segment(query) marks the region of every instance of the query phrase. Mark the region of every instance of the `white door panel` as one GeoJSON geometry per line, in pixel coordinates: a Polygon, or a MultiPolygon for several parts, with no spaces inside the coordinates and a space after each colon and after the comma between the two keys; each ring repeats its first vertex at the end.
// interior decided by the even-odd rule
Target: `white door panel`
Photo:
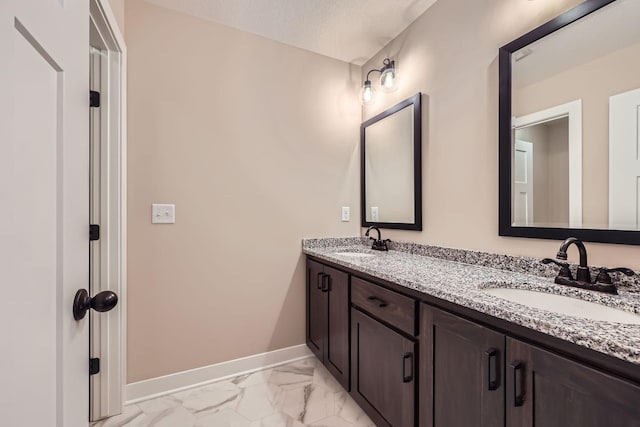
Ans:
{"type": "Polygon", "coordinates": [[[635,230],[640,228],[639,218],[640,208],[640,89],[638,89],[610,97],[609,175],[609,225],[611,229],[635,230]]]}
{"type": "Polygon", "coordinates": [[[514,161],[514,208],[513,217],[515,226],[529,226],[534,224],[533,207],[533,143],[520,140],[516,140],[515,144],[514,161]]]}
{"type": "Polygon", "coordinates": [[[13,427],[30,426],[80,427],[88,425],[88,323],[74,321],[71,309],[75,290],[87,287],[88,267],[87,253],[88,199],[88,54],[88,3],[77,0],[1,0],[0,5],[0,127],[0,242],[0,280],[5,303],[0,311],[0,330],[3,350],[0,354],[0,425],[13,427]]]}

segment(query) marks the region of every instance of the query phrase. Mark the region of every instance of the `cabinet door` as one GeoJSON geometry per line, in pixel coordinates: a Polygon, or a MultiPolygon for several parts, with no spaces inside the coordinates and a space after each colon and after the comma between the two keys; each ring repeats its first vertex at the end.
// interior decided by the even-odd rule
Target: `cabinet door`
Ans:
{"type": "Polygon", "coordinates": [[[491,427],[504,426],[504,360],[505,336],[482,326],[423,304],[421,313],[422,331],[421,341],[420,386],[420,425],[427,427],[461,427],[474,426],[491,427]]]}
{"type": "Polygon", "coordinates": [[[327,313],[326,294],[322,289],[325,279],[322,265],[314,261],[307,260],[307,281],[306,292],[307,314],[307,330],[306,337],[307,345],[316,356],[323,361],[324,343],[326,335],[327,321],[327,313]]]}
{"type": "Polygon", "coordinates": [[[588,427],[640,427],[640,387],[533,346],[508,337],[507,342],[507,427],[513,427],[567,427],[571,426],[588,427]]]}
{"type": "Polygon", "coordinates": [[[415,425],[415,355],[416,347],[415,343],[381,323],[352,307],[352,378],[351,385],[353,398],[367,413],[378,426],[407,427],[415,425]]]}
{"type": "Polygon", "coordinates": [[[325,345],[325,356],[324,361],[327,368],[341,384],[345,389],[349,390],[349,294],[349,278],[348,274],[325,266],[324,269],[326,284],[325,288],[327,297],[328,311],[328,322],[327,339],[325,345]]]}

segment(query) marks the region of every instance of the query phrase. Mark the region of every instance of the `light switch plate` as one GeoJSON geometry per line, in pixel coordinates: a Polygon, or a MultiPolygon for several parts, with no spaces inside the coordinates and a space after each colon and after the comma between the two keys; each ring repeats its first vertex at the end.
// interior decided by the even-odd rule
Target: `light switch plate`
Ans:
{"type": "Polygon", "coordinates": [[[341,220],[344,222],[348,222],[350,219],[350,207],[342,207],[342,211],[341,220]]]}
{"type": "Polygon", "coordinates": [[[157,224],[171,224],[175,223],[175,204],[152,204],[152,223],[157,224]]]}
{"type": "Polygon", "coordinates": [[[371,207],[371,221],[374,222],[378,222],[379,218],[379,208],[377,207],[371,207]]]}

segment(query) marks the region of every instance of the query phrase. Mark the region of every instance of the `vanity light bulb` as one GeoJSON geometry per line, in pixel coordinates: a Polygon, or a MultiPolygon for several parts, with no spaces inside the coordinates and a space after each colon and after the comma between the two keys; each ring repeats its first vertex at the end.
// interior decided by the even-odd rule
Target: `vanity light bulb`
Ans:
{"type": "Polygon", "coordinates": [[[389,91],[393,89],[394,88],[395,80],[395,69],[391,68],[386,70],[381,74],[380,81],[380,85],[384,90],[389,91]]]}
{"type": "Polygon", "coordinates": [[[363,104],[369,104],[373,102],[375,93],[370,81],[367,80],[364,84],[361,90],[360,97],[363,104]]]}

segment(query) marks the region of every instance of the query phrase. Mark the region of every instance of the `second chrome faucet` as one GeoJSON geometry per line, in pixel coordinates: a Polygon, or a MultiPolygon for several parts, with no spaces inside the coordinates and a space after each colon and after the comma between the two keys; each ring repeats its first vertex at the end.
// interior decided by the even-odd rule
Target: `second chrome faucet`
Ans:
{"type": "Polygon", "coordinates": [[[623,267],[610,269],[600,268],[599,272],[594,281],[592,280],[587,261],[587,255],[586,248],[583,242],[573,236],[565,240],[561,245],[557,253],[556,257],[559,261],[550,258],[546,258],[541,261],[545,264],[554,263],[560,267],[559,273],[555,279],[555,283],[568,286],[614,294],[618,293],[615,285],[613,284],[609,273],[614,272],[620,272],[628,276],[632,276],[635,274],[633,270],[623,267]],[[579,256],[579,264],[576,271],[576,278],[574,279],[567,261],[567,250],[573,244],[578,248],[579,256]]]}

